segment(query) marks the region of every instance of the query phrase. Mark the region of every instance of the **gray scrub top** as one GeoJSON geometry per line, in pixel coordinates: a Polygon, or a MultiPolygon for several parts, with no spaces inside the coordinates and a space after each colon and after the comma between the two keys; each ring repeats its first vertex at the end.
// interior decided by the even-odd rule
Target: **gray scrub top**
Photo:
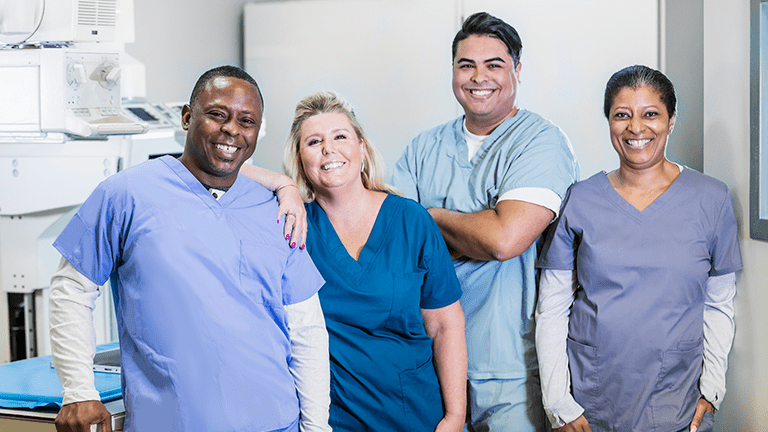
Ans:
{"type": "Polygon", "coordinates": [[[556,226],[545,243],[538,266],[546,269],[577,270],[579,286],[571,312],[567,345],[574,398],[583,408],[593,431],[634,430],[679,430],[690,424],[699,395],[697,384],[702,370],[704,294],[708,277],[731,273],[741,269],[736,223],[727,187],[717,180],[686,168],[666,192],[643,211],[639,211],[619,195],[602,172],[572,186],[556,226]]]}

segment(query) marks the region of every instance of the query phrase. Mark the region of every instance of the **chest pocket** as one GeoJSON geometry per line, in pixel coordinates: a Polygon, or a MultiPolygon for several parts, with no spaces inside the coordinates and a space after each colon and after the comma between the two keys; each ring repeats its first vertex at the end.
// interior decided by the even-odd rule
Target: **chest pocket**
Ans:
{"type": "Polygon", "coordinates": [[[425,272],[416,272],[412,273],[395,273],[393,279],[393,295],[391,311],[386,323],[385,328],[394,332],[405,335],[410,334],[420,334],[424,332],[420,306],[421,292],[425,276],[425,272]]]}
{"type": "Polygon", "coordinates": [[[283,304],[282,287],[282,277],[285,266],[285,252],[271,246],[240,241],[240,284],[247,297],[258,303],[279,306],[283,304]]]}

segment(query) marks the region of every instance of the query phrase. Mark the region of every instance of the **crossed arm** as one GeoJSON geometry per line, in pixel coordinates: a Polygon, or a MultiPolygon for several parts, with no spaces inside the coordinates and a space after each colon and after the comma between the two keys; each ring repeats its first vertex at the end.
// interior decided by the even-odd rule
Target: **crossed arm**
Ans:
{"type": "Polygon", "coordinates": [[[527,250],[546,228],[555,216],[553,211],[545,207],[527,202],[515,200],[505,200],[497,203],[496,208],[472,213],[466,213],[438,208],[431,208],[427,210],[436,221],[454,259],[464,256],[472,259],[504,261],[518,256],[527,250]]]}

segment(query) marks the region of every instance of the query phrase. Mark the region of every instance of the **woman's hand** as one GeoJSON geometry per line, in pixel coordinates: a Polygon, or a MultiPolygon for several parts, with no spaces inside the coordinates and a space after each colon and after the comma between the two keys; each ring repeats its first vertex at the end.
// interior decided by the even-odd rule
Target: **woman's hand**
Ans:
{"type": "Polygon", "coordinates": [[[690,432],[696,432],[701,424],[704,414],[708,412],[714,414],[715,410],[712,404],[702,397],[697,402],[694,416],[690,426],[690,432]]]}
{"type": "Polygon", "coordinates": [[[591,429],[585,417],[582,415],[575,420],[567,424],[560,428],[554,429],[554,431],[561,432],[591,432],[591,429]]]}
{"type": "Polygon", "coordinates": [[[464,429],[465,421],[465,417],[461,416],[446,416],[440,421],[436,427],[435,432],[462,432],[464,429]]]}
{"type": "Polygon", "coordinates": [[[291,183],[278,188],[275,192],[279,203],[278,212],[278,224],[283,215],[285,215],[284,235],[286,239],[290,241],[291,248],[299,247],[301,249],[305,248],[307,228],[306,211],[303,200],[295,184],[291,183]]]}

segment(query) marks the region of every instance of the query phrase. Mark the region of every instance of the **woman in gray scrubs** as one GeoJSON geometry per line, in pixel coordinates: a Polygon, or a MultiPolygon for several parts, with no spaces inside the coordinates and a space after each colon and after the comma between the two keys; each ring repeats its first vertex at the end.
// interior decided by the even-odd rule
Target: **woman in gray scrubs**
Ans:
{"type": "Polygon", "coordinates": [[[609,123],[611,142],[620,159],[619,169],[599,173],[570,187],[559,219],[547,238],[538,265],[542,270],[538,303],[536,340],[545,409],[554,428],[563,431],[681,431],[710,429],[715,409],[719,407],[724,393],[728,354],[733,338],[733,298],[735,291],[735,274],[741,267],[735,218],[726,184],[665,159],[665,146],[675,124],[676,97],[672,83],[660,72],[644,66],[631,66],[614,74],[606,86],[604,112],[609,123]]]}

